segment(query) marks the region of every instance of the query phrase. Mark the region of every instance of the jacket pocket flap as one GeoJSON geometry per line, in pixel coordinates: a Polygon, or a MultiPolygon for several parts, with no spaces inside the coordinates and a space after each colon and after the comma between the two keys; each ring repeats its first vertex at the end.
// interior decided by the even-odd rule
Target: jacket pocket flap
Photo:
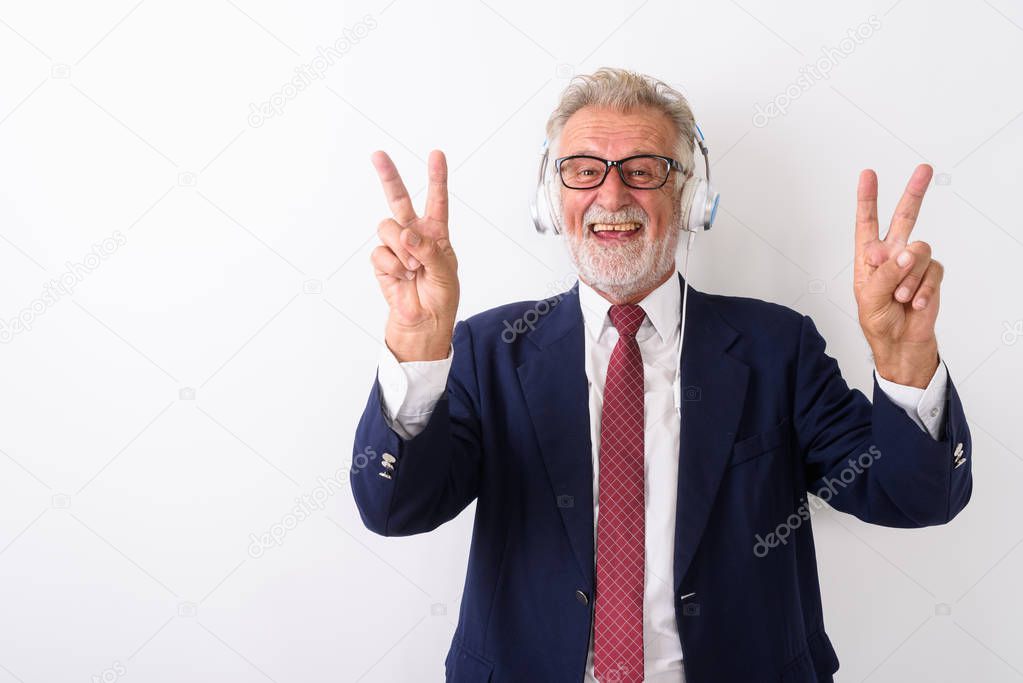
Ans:
{"type": "Polygon", "coordinates": [[[492,662],[470,651],[458,643],[454,641],[445,661],[446,669],[446,681],[454,683],[489,683],[494,664],[492,662]]]}
{"type": "Polygon", "coordinates": [[[789,436],[789,418],[786,417],[778,424],[758,434],[743,439],[734,444],[732,456],[728,466],[733,466],[745,462],[779,447],[788,442],[789,436]]]}

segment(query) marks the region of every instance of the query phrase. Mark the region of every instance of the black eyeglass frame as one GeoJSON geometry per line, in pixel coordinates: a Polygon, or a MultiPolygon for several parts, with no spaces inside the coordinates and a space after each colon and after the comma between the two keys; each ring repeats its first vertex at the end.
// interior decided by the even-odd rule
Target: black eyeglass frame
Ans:
{"type": "Polygon", "coordinates": [[[594,189],[601,186],[606,179],[612,167],[616,167],[623,184],[632,189],[643,190],[654,190],[662,188],[670,176],[670,170],[685,173],[685,167],[675,159],[667,156],[654,154],[640,154],[631,156],[618,160],[609,160],[587,154],[578,154],[558,158],[554,160],[554,166],[559,178],[564,186],[569,189],[580,190],[594,189]],[[639,187],[631,184],[626,180],[621,164],[638,158],[656,158],[667,163],[668,169],[662,182],[656,186],[639,187]],[[578,187],[570,185],[566,182],[561,172],[561,166],[564,161],[578,158],[589,159],[605,163],[605,171],[603,176],[597,184],[585,187],[578,187]]]}

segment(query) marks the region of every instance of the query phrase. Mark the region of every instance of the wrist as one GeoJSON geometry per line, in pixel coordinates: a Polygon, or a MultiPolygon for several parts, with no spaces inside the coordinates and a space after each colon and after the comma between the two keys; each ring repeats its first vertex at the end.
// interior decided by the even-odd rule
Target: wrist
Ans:
{"type": "Polygon", "coordinates": [[[385,344],[399,362],[427,361],[442,360],[448,357],[452,340],[452,330],[437,329],[429,332],[406,333],[390,331],[385,335],[385,344]]]}
{"type": "Polygon", "coordinates": [[[940,361],[936,341],[932,340],[928,342],[902,344],[897,346],[880,349],[875,348],[873,354],[877,372],[883,378],[894,383],[921,388],[926,388],[938,367],[940,361]]]}

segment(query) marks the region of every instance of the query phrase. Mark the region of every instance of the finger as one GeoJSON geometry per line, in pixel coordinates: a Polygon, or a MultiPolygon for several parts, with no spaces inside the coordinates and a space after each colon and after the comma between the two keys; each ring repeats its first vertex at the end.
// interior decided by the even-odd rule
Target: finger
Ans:
{"type": "Polygon", "coordinates": [[[857,202],[855,236],[854,281],[860,283],[865,281],[868,274],[865,264],[880,265],[870,260],[871,255],[868,250],[878,243],[877,196],[877,177],[873,170],[865,169],[860,173],[857,190],[857,202]]]}
{"type": "Polygon", "coordinates": [[[877,207],[878,186],[876,173],[870,169],[865,169],[860,173],[857,191],[856,240],[858,249],[867,244],[879,238],[877,207]]]}
{"type": "Polygon", "coordinates": [[[394,163],[384,151],[378,150],[371,155],[371,159],[382,185],[394,219],[403,226],[408,224],[417,217],[408,192],[394,163]]]}
{"type": "Polygon", "coordinates": [[[909,302],[914,296],[931,261],[931,248],[926,242],[918,241],[910,244],[894,258],[901,259],[911,263],[909,272],[898,285],[894,294],[896,300],[903,303],[909,302]]]}
{"type": "Polygon", "coordinates": [[[913,303],[913,308],[917,310],[922,310],[931,305],[936,305],[938,301],[939,297],[940,284],[943,279],[944,268],[941,263],[935,260],[931,260],[929,266],[924,274],[922,282],[916,293],[913,303]]]}
{"type": "Polygon", "coordinates": [[[420,263],[409,251],[402,242],[401,235],[403,231],[409,231],[410,229],[404,228],[396,221],[392,219],[384,219],[378,226],[378,235],[384,245],[390,248],[406,269],[414,271],[419,267],[420,263]]]}
{"type": "Polygon", "coordinates": [[[371,253],[371,262],[378,277],[392,277],[398,280],[404,281],[413,279],[416,276],[414,272],[406,269],[402,263],[390,248],[383,245],[378,245],[371,253]]]}
{"type": "Polygon", "coordinates": [[[444,224],[445,228],[448,221],[448,198],[447,177],[448,173],[445,155],[441,150],[432,150],[428,160],[428,173],[429,179],[426,209],[426,216],[444,224]]]}
{"type": "Polygon", "coordinates": [[[921,164],[916,167],[896,208],[888,231],[885,237],[885,242],[905,245],[918,217],[923,199],[933,174],[933,168],[927,164],[921,164]]]}
{"type": "Polygon", "coordinates": [[[455,260],[454,253],[449,240],[445,237],[434,239],[406,228],[401,235],[402,244],[410,253],[422,263],[427,272],[434,271],[441,273],[454,267],[455,260]]]}

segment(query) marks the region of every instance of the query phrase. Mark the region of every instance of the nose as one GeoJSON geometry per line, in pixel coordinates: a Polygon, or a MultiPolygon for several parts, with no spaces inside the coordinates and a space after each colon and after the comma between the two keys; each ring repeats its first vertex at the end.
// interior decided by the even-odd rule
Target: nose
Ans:
{"type": "Polygon", "coordinates": [[[618,167],[611,167],[604,181],[597,189],[596,201],[608,211],[616,211],[631,203],[632,199],[631,190],[622,180],[618,167]]]}

